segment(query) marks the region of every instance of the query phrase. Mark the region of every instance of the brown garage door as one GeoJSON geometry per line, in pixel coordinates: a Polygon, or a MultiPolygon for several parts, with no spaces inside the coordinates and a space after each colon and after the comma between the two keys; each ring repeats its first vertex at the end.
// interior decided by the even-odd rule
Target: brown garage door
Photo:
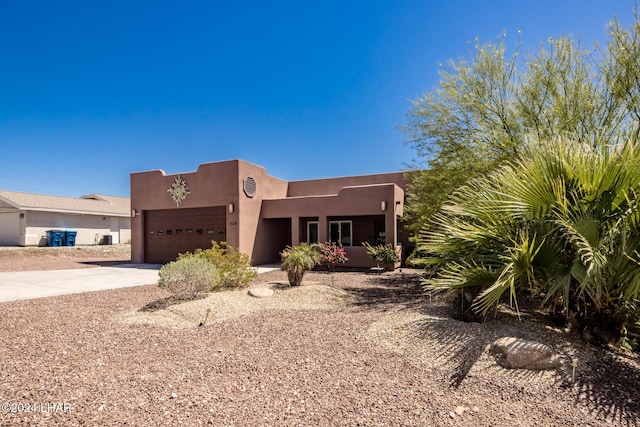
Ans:
{"type": "Polygon", "coordinates": [[[184,209],[144,211],[145,236],[145,263],[165,263],[176,259],[179,253],[193,251],[197,248],[211,248],[211,241],[226,241],[226,207],[215,207],[184,209]]]}

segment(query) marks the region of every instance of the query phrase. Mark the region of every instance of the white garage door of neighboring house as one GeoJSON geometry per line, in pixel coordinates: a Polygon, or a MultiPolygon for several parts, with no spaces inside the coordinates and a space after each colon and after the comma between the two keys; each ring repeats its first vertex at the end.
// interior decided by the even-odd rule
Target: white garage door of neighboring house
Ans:
{"type": "Polygon", "coordinates": [[[0,245],[20,245],[20,220],[18,212],[0,212],[0,245]]]}

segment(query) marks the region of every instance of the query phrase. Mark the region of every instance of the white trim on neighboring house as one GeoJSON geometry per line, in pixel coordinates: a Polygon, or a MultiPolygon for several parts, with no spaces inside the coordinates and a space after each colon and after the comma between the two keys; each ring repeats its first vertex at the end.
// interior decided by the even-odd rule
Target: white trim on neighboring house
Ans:
{"type": "Polygon", "coordinates": [[[81,211],[71,210],[57,209],[35,208],[21,208],[22,210],[42,212],[55,213],[60,213],[72,215],[90,215],[110,217],[122,217],[129,218],[131,215],[130,211],[126,214],[122,214],[110,212],[90,211],[81,211]]]}
{"type": "Polygon", "coordinates": [[[76,243],[81,244],[95,244],[101,236],[111,235],[113,243],[129,241],[131,232],[130,227],[130,198],[93,194],[75,198],[6,191],[0,189],[0,207],[0,212],[15,212],[19,219],[16,224],[5,221],[4,227],[11,228],[16,227],[20,230],[0,230],[0,235],[15,236],[0,244],[6,244],[26,246],[46,244],[47,230],[60,229],[72,230],[77,231],[76,243]]]}

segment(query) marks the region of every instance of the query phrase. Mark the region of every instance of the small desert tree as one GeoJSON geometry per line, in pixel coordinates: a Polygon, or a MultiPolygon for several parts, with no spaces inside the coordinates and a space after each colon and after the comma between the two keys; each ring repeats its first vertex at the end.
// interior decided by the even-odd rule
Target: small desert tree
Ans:
{"type": "Polygon", "coordinates": [[[640,22],[637,18],[630,28],[625,28],[614,20],[609,27],[608,41],[604,48],[584,46],[572,36],[544,40],[537,49],[525,51],[518,40],[510,50],[504,37],[496,43],[475,44],[468,58],[449,61],[442,67],[438,86],[413,102],[404,130],[411,145],[416,149],[417,159],[411,167],[420,171],[409,175],[411,182],[407,190],[408,201],[405,211],[409,226],[416,232],[428,224],[429,219],[452,192],[472,178],[485,175],[505,163],[516,158],[528,135],[533,135],[540,141],[559,136],[569,136],[573,141],[595,144],[621,144],[629,138],[637,139],[640,132],[640,22]]]}
{"type": "Polygon", "coordinates": [[[289,283],[292,286],[297,286],[301,285],[304,274],[318,264],[321,258],[320,253],[313,247],[305,243],[301,243],[296,246],[287,246],[281,254],[283,270],[287,271],[289,283]]]}

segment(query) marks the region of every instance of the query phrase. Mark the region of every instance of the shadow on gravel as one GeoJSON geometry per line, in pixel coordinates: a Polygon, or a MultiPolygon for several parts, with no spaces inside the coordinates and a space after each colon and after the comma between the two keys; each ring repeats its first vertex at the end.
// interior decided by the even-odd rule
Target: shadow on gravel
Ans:
{"type": "Polygon", "coordinates": [[[452,367],[450,372],[449,381],[449,386],[457,388],[466,377],[470,370],[480,357],[489,343],[487,342],[479,342],[473,333],[457,333],[453,334],[448,331],[450,319],[445,319],[438,321],[420,322],[416,322],[411,326],[417,330],[416,334],[420,338],[426,340],[433,340],[446,350],[441,352],[441,358],[443,358],[444,365],[452,367]]]}
{"type": "Polygon", "coordinates": [[[596,349],[598,357],[589,365],[576,373],[576,382],[572,384],[570,374],[560,386],[575,397],[576,402],[585,402],[596,413],[603,418],[610,419],[623,425],[636,426],[640,424],[640,398],[638,391],[640,384],[640,371],[637,359],[623,354],[619,354],[603,349],[596,349]]]}
{"type": "MultiPolygon", "coordinates": [[[[523,339],[536,340],[537,338],[518,326],[512,325],[501,325],[493,331],[492,324],[470,323],[456,320],[451,317],[442,317],[442,309],[434,317],[414,322],[410,326],[414,332],[414,336],[424,341],[426,346],[430,342],[438,345],[440,355],[437,359],[442,365],[450,367],[449,386],[455,388],[459,387],[474,365],[487,350],[490,344],[497,339],[504,336],[512,336],[523,339]]],[[[518,369],[510,371],[514,377],[524,380],[531,380],[544,375],[543,371],[518,369]]],[[[503,369],[496,365],[496,369],[503,369]]]]}
{"type": "Polygon", "coordinates": [[[367,281],[368,287],[344,287],[354,298],[354,306],[386,311],[401,309],[411,309],[435,316],[441,320],[418,321],[409,326],[418,339],[425,340],[425,346],[430,339],[444,349],[441,355],[443,364],[452,367],[449,384],[453,387],[458,387],[481,355],[486,347],[490,342],[479,342],[474,331],[478,324],[452,332],[451,325],[452,319],[446,317],[453,312],[441,303],[443,297],[439,296],[434,297],[425,291],[421,283],[424,275],[413,272],[408,274],[396,272],[392,274],[385,274],[378,276],[373,276],[367,281]],[[433,307],[432,298],[436,299],[438,303],[433,307]]]}
{"type": "Polygon", "coordinates": [[[277,282],[273,281],[268,283],[271,288],[275,290],[288,291],[286,290],[297,289],[300,287],[298,286],[292,286],[287,282],[279,281],[277,282]]]}
{"type": "Polygon", "coordinates": [[[370,286],[362,287],[353,287],[345,286],[341,288],[350,294],[354,297],[354,306],[383,310],[391,310],[399,308],[412,308],[417,309],[424,307],[425,301],[429,302],[429,296],[425,294],[424,290],[421,284],[422,275],[415,273],[407,273],[396,272],[379,275],[371,275],[367,283],[370,286]]]}
{"type": "Polygon", "coordinates": [[[119,265],[126,264],[130,263],[130,260],[110,260],[106,261],[90,261],[78,262],[81,264],[100,267],[116,266],[119,265]]]}
{"type": "MultiPolygon", "coordinates": [[[[434,296],[432,301],[420,284],[422,275],[396,273],[371,276],[364,287],[345,286],[341,288],[353,295],[353,304],[357,307],[386,311],[401,309],[413,309],[429,316],[428,320],[421,320],[409,325],[416,337],[424,341],[424,346],[435,342],[441,349],[440,356],[442,364],[449,367],[449,386],[458,388],[493,340],[507,335],[532,340],[540,340],[535,330],[524,327],[510,315],[503,315],[485,323],[467,323],[453,319],[451,309],[446,297],[434,296]],[[484,333],[478,333],[481,328],[484,333]]],[[[563,356],[563,364],[552,377],[558,387],[557,392],[572,395],[577,404],[584,404],[593,414],[619,425],[640,426],[640,362],[637,355],[629,355],[595,347],[583,347],[584,351],[593,354],[589,363],[580,363],[573,382],[569,356],[563,356]]],[[[510,371],[511,375],[523,382],[534,382],[546,374],[541,371],[519,369],[510,371]]],[[[521,312],[523,322],[536,322],[544,325],[547,320],[532,312],[521,312]]],[[[504,370],[496,364],[494,370],[504,370]]],[[[558,337],[559,343],[565,338],[558,337]]]]}
{"type": "MultiPolygon", "coordinates": [[[[558,387],[556,392],[572,396],[576,403],[585,405],[593,413],[604,419],[610,420],[620,425],[636,426],[640,417],[640,398],[637,393],[640,382],[640,370],[637,356],[618,353],[585,343],[583,351],[591,353],[590,362],[579,363],[574,382],[570,358],[560,353],[564,361],[554,374],[554,381],[558,387]]],[[[536,333],[506,319],[495,322],[489,321],[483,324],[455,321],[451,318],[433,318],[421,320],[410,325],[416,337],[424,341],[424,346],[435,342],[441,350],[439,359],[442,365],[450,367],[449,385],[455,388],[459,387],[475,364],[494,340],[507,335],[529,340],[540,340],[536,333]],[[484,333],[476,333],[482,328],[484,333]]],[[[524,383],[533,382],[547,374],[543,371],[516,369],[508,371],[512,377],[524,383]]],[[[525,321],[544,323],[544,320],[532,316],[525,321]]],[[[492,369],[504,370],[496,364],[492,369]]]]}
{"type": "Polygon", "coordinates": [[[183,297],[174,295],[156,300],[149,303],[142,307],[137,311],[144,312],[153,312],[161,310],[171,306],[187,302],[206,298],[206,293],[205,295],[190,297],[183,297]]]}

